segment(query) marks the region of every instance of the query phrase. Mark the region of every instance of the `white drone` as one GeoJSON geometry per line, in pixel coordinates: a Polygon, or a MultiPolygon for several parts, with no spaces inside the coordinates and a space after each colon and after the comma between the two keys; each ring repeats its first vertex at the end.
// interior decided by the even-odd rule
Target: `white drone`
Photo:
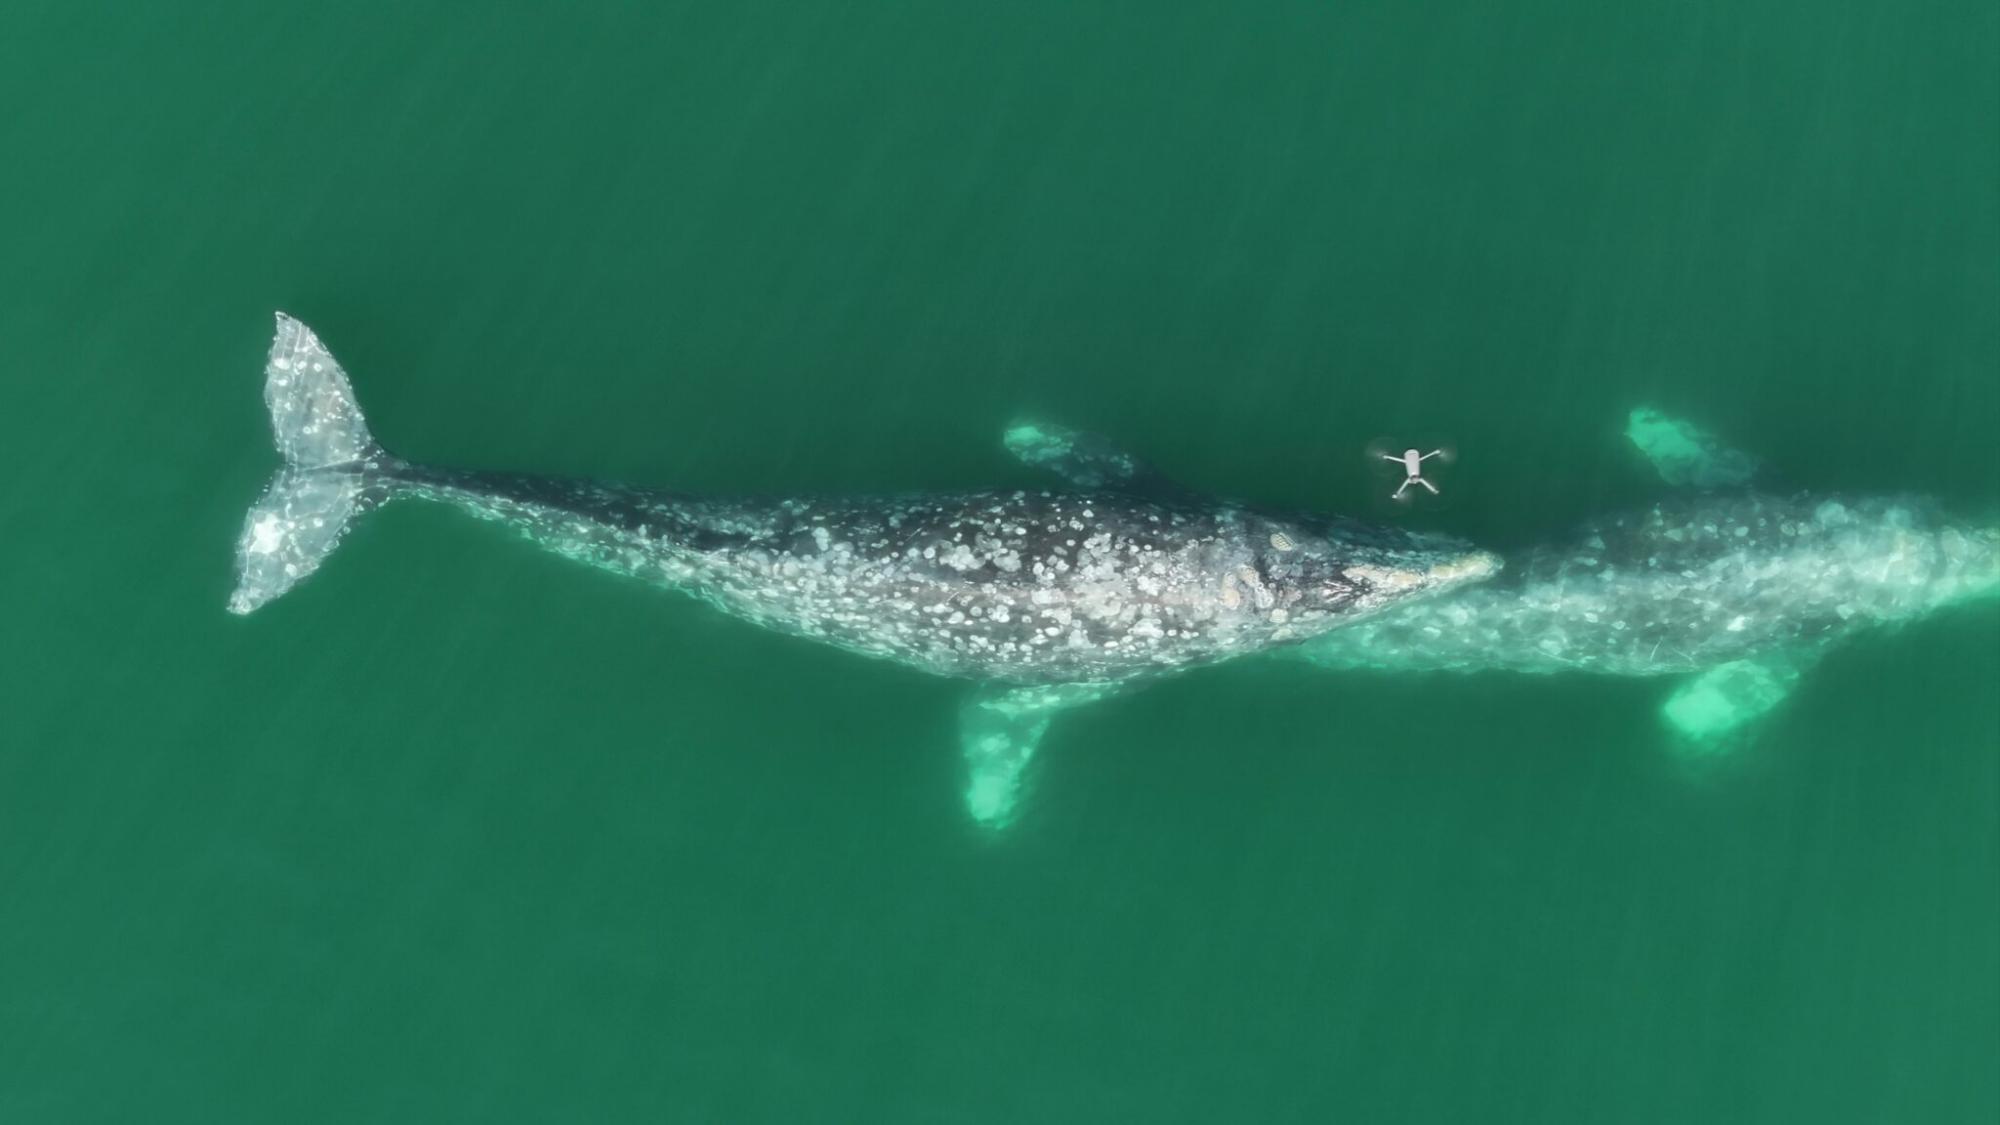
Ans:
{"type": "Polygon", "coordinates": [[[1422,477],[1422,462],[1433,457],[1445,456],[1446,450],[1440,449],[1420,454],[1416,448],[1408,448],[1401,454],[1381,454],[1383,459],[1400,464],[1406,473],[1406,478],[1390,497],[1395,500],[1403,499],[1405,492],[1412,484],[1420,485],[1435,495],[1439,494],[1439,489],[1429,481],[1422,477]]]}

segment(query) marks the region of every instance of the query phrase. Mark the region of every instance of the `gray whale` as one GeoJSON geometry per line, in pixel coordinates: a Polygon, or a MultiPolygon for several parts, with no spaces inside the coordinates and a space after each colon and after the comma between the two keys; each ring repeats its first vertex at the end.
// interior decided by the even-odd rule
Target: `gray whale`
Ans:
{"type": "Polygon", "coordinates": [[[283,466],[245,518],[229,610],[244,615],[282,595],[321,564],[354,517],[395,498],[437,501],[506,525],[547,549],[585,564],[691,594],[730,614],[775,630],[983,685],[964,712],[962,742],[971,772],[966,799],[976,820],[999,825],[1012,814],[1023,770],[1055,712],[1147,678],[1304,641],[1383,609],[1487,577],[1497,568],[1494,557],[1455,539],[1374,527],[1334,517],[1276,513],[1183,491],[1147,476],[1134,461],[1080,435],[1025,426],[1009,433],[1007,442],[1021,458],[1064,476],[1064,489],[855,498],[713,499],[581,480],[424,467],[395,458],[373,441],[341,366],[307,326],[280,312],[266,370],[266,398],[283,466]]]}

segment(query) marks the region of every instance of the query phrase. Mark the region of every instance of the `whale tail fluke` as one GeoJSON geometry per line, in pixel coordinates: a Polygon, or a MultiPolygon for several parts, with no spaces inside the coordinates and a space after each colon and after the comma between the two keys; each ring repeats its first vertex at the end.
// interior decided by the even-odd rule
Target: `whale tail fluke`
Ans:
{"type": "Polygon", "coordinates": [[[237,550],[238,583],[227,604],[231,612],[243,615],[278,597],[311,572],[335,548],[350,519],[373,506],[386,494],[380,483],[393,462],[370,435],[344,372],[310,328],[280,311],[267,365],[265,392],[277,448],[286,461],[257,502],[248,510],[237,550]]]}

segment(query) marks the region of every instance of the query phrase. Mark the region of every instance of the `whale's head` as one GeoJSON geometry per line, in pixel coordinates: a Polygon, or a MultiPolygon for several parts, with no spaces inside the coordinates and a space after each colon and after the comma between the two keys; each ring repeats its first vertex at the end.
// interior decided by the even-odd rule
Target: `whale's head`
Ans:
{"type": "MultiPolygon", "coordinates": [[[[1450,536],[1373,526],[1338,517],[1272,520],[1256,547],[1256,569],[1280,609],[1298,622],[1319,621],[1327,629],[1352,618],[1413,599],[1436,594],[1490,578],[1502,568],[1498,556],[1450,536]]],[[[1301,634],[1319,630],[1300,627],[1301,634]]]]}

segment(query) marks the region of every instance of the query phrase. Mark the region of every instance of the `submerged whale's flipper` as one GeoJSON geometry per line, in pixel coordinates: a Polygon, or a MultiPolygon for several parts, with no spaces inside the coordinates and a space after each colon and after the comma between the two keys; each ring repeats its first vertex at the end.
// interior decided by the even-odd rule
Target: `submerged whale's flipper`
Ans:
{"type": "Polygon", "coordinates": [[[1687,741],[1688,748],[1705,753],[1728,747],[1726,737],[1775,708],[1786,699],[1801,677],[1818,660],[1815,652],[1776,652],[1719,665],[1682,684],[1661,708],[1663,720],[1687,741]]]}
{"type": "Polygon", "coordinates": [[[1745,484],[1756,474],[1758,460],[1749,454],[1727,447],[1711,433],[1689,422],[1668,417],[1655,410],[1643,407],[1631,411],[1625,434],[1647,457],[1667,484],[1707,489],[1745,484]]]}
{"type": "Polygon", "coordinates": [[[1002,440],[1010,452],[1027,465],[1052,471],[1079,488],[1133,491],[1179,491],[1174,485],[1136,457],[1097,435],[1049,424],[1023,423],[1009,427],[1002,440]]]}
{"type": "Polygon", "coordinates": [[[968,772],[965,800],[971,817],[985,828],[1002,828],[1011,820],[1020,794],[1024,772],[1054,715],[1064,709],[1106,697],[1120,689],[1111,684],[1070,684],[1066,685],[998,686],[984,687],[965,705],[961,717],[962,746],[968,772]]]}
{"type": "Polygon", "coordinates": [[[383,490],[376,486],[388,458],[370,436],[343,370],[308,327],[280,312],[266,368],[265,397],[270,413],[276,447],[286,462],[247,514],[237,549],[238,581],[227,608],[243,615],[280,596],[317,567],[338,542],[349,519],[379,502],[383,490]]]}

